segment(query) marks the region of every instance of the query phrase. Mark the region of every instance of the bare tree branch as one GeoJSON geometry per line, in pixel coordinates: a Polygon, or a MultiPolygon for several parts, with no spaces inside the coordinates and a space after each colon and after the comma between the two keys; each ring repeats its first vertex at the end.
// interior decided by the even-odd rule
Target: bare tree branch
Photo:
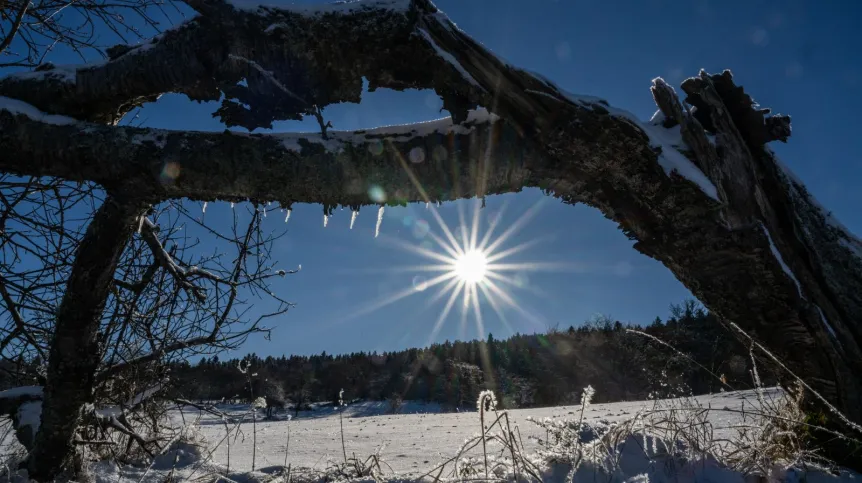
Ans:
{"type": "Polygon", "coordinates": [[[4,39],[0,43],[0,54],[2,54],[9,46],[12,42],[21,26],[22,22],[27,11],[30,6],[30,0],[21,0],[21,5],[18,10],[17,15],[9,31],[4,39]]]}

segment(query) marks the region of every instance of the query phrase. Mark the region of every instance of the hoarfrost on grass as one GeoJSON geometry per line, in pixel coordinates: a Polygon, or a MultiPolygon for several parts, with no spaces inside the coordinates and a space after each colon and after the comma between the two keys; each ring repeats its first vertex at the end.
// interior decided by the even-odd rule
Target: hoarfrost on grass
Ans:
{"type": "MultiPolygon", "coordinates": [[[[457,453],[463,443],[476,433],[479,418],[474,405],[459,412],[440,413],[443,408],[437,404],[423,404],[418,401],[405,401],[400,414],[392,415],[386,401],[363,401],[341,408],[331,403],[314,403],[311,410],[303,410],[288,423],[285,413],[275,415],[275,420],[257,421],[257,461],[280,468],[284,461],[286,436],[289,425],[291,436],[288,459],[294,470],[313,467],[321,470],[342,461],[339,412],[343,417],[346,451],[362,458],[379,453],[381,460],[392,467],[392,473],[385,474],[384,481],[411,481],[457,453]]],[[[613,442],[615,453],[603,456],[619,457],[618,471],[602,472],[602,462],[588,458],[578,470],[575,481],[599,481],[621,483],[637,475],[649,474],[652,481],[666,483],[694,483],[707,480],[719,483],[744,483],[744,477],[711,460],[679,461],[683,466],[675,470],[664,465],[670,458],[661,438],[638,432],[632,436],[613,442]]],[[[738,410],[743,403],[748,412],[760,406],[754,391],[731,391],[723,393],[699,396],[691,400],[708,412],[708,421],[715,429],[714,439],[732,438],[743,417],[738,410]]],[[[523,424],[529,415],[538,421],[546,420],[557,426],[579,422],[582,405],[507,410],[508,416],[523,438],[525,454],[537,457],[543,448],[537,441],[546,439],[546,430],[534,424],[523,424]]],[[[639,418],[658,404],[662,407],[679,407],[682,399],[591,404],[585,408],[583,422],[593,428],[619,424],[639,418]]],[[[246,444],[235,443],[230,449],[231,479],[239,482],[240,473],[251,470],[253,451],[246,431],[246,444]]],[[[200,433],[212,444],[225,437],[223,422],[215,415],[204,415],[199,426],[200,433]]],[[[561,482],[571,469],[565,462],[543,466],[542,480],[550,482],[561,482]]],[[[249,405],[220,404],[219,408],[234,417],[250,421],[249,405]]],[[[211,464],[224,465],[227,460],[227,448],[224,444],[213,450],[211,464]]],[[[783,397],[780,389],[766,388],[762,397],[769,399],[783,397]]],[[[481,467],[482,452],[481,447],[465,456],[481,467]]],[[[489,463],[504,462],[496,459],[489,446],[489,463]]],[[[182,421],[177,413],[171,418],[182,421]]],[[[586,444],[595,439],[588,435],[586,444]]]]}

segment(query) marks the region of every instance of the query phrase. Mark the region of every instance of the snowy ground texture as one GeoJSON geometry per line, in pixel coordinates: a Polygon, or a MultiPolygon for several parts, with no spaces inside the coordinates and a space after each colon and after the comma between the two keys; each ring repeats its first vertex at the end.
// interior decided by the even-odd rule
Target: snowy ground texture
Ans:
{"type": "MultiPolygon", "coordinates": [[[[186,438],[148,467],[118,466],[112,462],[94,463],[90,470],[97,483],[186,481],[289,482],[350,480],[359,481],[412,481],[459,480],[525,480],[525,463],[512,465],[511,450],[500,444],[488,443],[489,474],[486,478],[481,444],[462,452],[465,441],[481,432],[479,414],[476,410],[441,414],[439,406],[406,401],[399,415],[386,414],[390,407],[382,402],[358,402],[339,410],[331,406],[319,406],[292,419],[283,411],[273,420],[264,420],[261,412],[254,421],[247,405],[222,405],[219,409],[229,416],[225,419],[190,408],[174,413],[174,421],[186,428],[186,438]],[[365,462],[374,454],[379,455],[379,469],[364,478],[345,470],[341,426],[342,421],[346,456],[365,462]],[[440,464],[450,461],[441,471],[440,464]]],[[[554,440],[554,428],[566,427],[566,421],[580,423],[581,406],[571,406],[513,410],[507,413],[523,454],[515,454],[534,467],[543,482],[580,481],[600,482],[747,483],[764,480],[730,468],[710,456],[697,457],[690,447],[693,433],[677,438],[688,443],[669,443],[668,437],[652,437],[649,424],[631,424],[646,414],[658,415],[671,408],[682,409],[692,423],[706,423],[705,440],[717,441],[732,439],[741,426],[751,425],[751,416],[760,406],[755,391],[731,392],[678,400],[628,402],[589,405],[584,411],[583,420],[597,430],[600,438],[591,430],[575,432],[574,440],[582,455],[577,472],[572,472],[571,458],[542,444],[542,440],[554,440]],[[615,428],[626,428],[613,438],[615,428]],[[529,419],[545,424],[545,429],[529,419]]],[[[817,483],[862,483],[862,475],[799,465],[775,464],[760,474],[770,481],[817,483]]],[[[765,398],[775,400],[782,397],[781,391],[763,390],[765,398]]],[[[486,414],[486,427],[495,417],[492,412],[486,414]]]]}

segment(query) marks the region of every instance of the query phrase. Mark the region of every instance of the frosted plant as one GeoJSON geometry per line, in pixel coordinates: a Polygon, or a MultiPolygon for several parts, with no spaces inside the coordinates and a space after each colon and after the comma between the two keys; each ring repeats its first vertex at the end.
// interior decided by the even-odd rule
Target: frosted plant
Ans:
{"type": "Polygon", "coordinates": [[[764,405],[763,390],[763,385],[761,380],[759,374],[757,367],[756,359],[753,351],[754,347],[751,345],[750,352],[750,357],[752,364],[752,368],[751,372],[755,385],[756,393],[758,401],[762,408],[764,405]]]}
{"type": "Polygon", "coordinates": [[[358,211],[354,211],[356,210],[352,211],[350,222],[350,228],[348,229],[352,230],[356,219],[358,215],[358,211]]]}
{"type": "Polygon", "coordinates": [[[384,206],[381,205],[379,208],[378,213],[375,231],[375,237],[376,239],[379,235],[380,229],[382,224],[384,212],[384,206]]]}
{"type": "Polygon", "coordinates": [[[592,399],[595,394],[595,390],[590,384],[584,388],[581,401],[582,409],[586,409],[589,405],[592,399]]]}
{"type": "Polygon", "coordinates": [[[257,397],[252,404],[253,409],[265,409],[267,406],[266,399],[263,397],[257,397]]]}
{"type": "Polygon", "coordinates": [[[492,411],[496,410],[497,402],[496,397],[493,391],[489,390],[486,390],[481,392],[477,400],[477,410],[482,411],[492,411]]]}
{"type": "MultiPolygon", "coordinates": [[[[344,461],[346,465],[348,461],[346,454],[346,448],[344,435],[343,420],[343,415],[341,411],[339,411],[339,419],[340,425],[341,439],[344,461]]],[[[338,399],[339,406],[339,410],[344,406],[344,402],[343,395],[344,391],[342,387],[339,392],[339,401],[338,399]]]]}
{"type": "Polygon", "coordinates": [[[477,406],[480,416],[480,421],[482,432],[481,436],[480,436],[482,444],[486,479],[488,478],[488,461],[486,441],[485,412],[488,411],[496,411],[496,407],[497,401],[494,392],[490,390],[483,390],[480,394],[477,400],[477,406]]]}

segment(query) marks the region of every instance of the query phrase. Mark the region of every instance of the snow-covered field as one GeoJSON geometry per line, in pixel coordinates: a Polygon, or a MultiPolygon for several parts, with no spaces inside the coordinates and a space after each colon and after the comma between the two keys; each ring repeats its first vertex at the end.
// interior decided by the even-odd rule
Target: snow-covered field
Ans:
{"type": "MultiPolygon", "coordinates": [[[[407,401],[400,410],[406,414],[388,414],[388,404],[381,402],[359,402],[338,410],[331,406],[318,405],[292,419],[285,411],[266,421],[261,410],[254,419],[248,405],[219,405],[222,417],[189,407],[173,412],[172,417],[177,426],[186,428],[187,443],[178,444],[148,467],[126,465],[122,467],[108,461],[93,464],[91,470],[96,483],[115,483],[185,481],[269,483],[288,480],[283,468],[289,464],[291,483],[343,480],[331,469],[344,461],[341,424],[347,456],[363,460],[375,453],[379,454],[383,473],[375,476],[390,481],[416,480],[457,454],[466,440],[480,433],[479,414],[476,410],[442,414],[439,406],[407,401]]],[[[573,480],[608,483],[750,483],[754,481],[741,472],[731,470],[711,457],[690,459],[671,457],[662,447],[666,440],[650,438],[634,430],[611,444],[613,455],[583,460],[573,480]]],[[[712,430],[706,442],[733,439],[739,426],[751,425],[751,416],[760,406],[755,391],[739,391],[675,400],[624,402],[589,405],[584,413],[585,422],[623,426],[637,415],[671,407],[702,416],[712,430]]],[[[570,466],[537,457],[541,448],[537,440],[547,438],[546,430],[529,420],[577,421],[582,413],[579,406],[508,410],[513,430],[519,436],[522,453],[541,466],[541,479],[554,483],[568,481],[570,466]]],[[[862,475],[846,471],[836,474],[814,468],[806,470],[773,465],[766,476],[769,481],[796,483],[862,483],[862,475]]],[[[468,455],[483,469],[481,445],[458,458],[463,462],[468,455]]],[[[509,453],[498,445],[488,449],[489,458],[508,458],[509,453]]],[[[784,396],[779,389],[766,389],[761,392],[765,399],[774,401],[784,396]]],[[[436,473],[425,480],[434,482],[436,473]]],[[[501,476],[512,477],[504,471],[501,476]]]]}
{"type": "MultiPolygon", "coordinates": [[[[399,475],[424,473],[454,454],[467,438],[480,432],[480,423],[477,411],[439,414],[439,406],[408,402],[401,410],[412,414],[388,415],[386,402],[365,402],[347,406],[343,411],[345,447],[348,454],[364,457],[379,451],[382,459],[399,475]]],[[[289,426],[290,443],[287,461],[294,466],[322,469],[343,459],[339,417],[332,406],[300,413],[298,418],[287,421],[285,412],[275,421],[257,420],[256,468],[284,464],[289,426]]],[[[753,408],[758,405],[754,391],[744,391],[702,396],[695,399],[703,406],[715,409],[709,416],[719,438],[733,436],[729,427],[741,421],[741,414],[720,411],[726,409],[753,408]]],[[[526,419],[573,418],[579,415],[580,405],[510,410],[511,423],[518,426],[526,449],[538,449],[534,438],[545,438],[545,431],[526,419]]],[[[637,411],[653,407],[653,400],[589,405],[585,414],[586,421],[605,420],[612,423],[632,418],[637,411]]],[[[230,445],[230,466],[232,470],[252,470],[252,420],[247,416],[240,426],[242,435],[230,445]]],[[[213,416],[192,409],[184,413],[187,422],[200,418],[200,432],[211,444],[217,444],[226,437],[225,423],[213,416]]],[[[213,463],[227,465],[228,444],[223,441],[212,453],[213,463]]],[[[222,406],[223,410],[238,417],[249,414],[248,406],[222,406]]],[[[779,397],[778,390],[766,390],[766,397],[779,397]]]]}

